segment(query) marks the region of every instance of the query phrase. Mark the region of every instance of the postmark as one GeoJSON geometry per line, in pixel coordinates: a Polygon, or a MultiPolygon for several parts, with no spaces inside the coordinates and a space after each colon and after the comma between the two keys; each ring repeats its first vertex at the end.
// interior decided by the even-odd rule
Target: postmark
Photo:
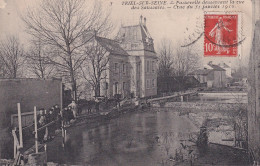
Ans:
{"type": "Polygon", "coordinates": [[[239,36],[238,38],[239,18],[239,14],[223,13],[224,14],[218,13],[205,13],[204,16],[204,56],[217,56],[232,57],[236,57],[238,54],[239,36]]]}

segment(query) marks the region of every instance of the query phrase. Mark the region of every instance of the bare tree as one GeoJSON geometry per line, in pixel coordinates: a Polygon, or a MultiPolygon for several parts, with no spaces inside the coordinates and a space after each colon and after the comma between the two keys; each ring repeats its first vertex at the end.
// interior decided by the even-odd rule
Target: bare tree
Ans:
{"type": "Polygon", "coordinates": [[[101,45],[99,40],[102,38],[96,36],[96,34],[93,35],[95,36],[92,41],[87,44],[85,51],[86,49],[86,55],[88,58],[88,60],[86,64],[82,68],[82,70],[83,78],[88,81],[88,83],[92,86],[93,90],[94,88],[95,96],[100,96],[101,81],[107,78],[107,74],[106,71],[109,70],[109,65],[108,67],[109,59],[109,53],[105,47],[101,45]]]}
{"type": "Polygon", "coordinates": [[[17,36],[7,36],[4,40],[0,42],[0,62],[3,64],[1,64],[4,71],[3,77],[10,78],[16,78],[18,77],[18,73],[21,71],[23,63],[24,63],[24,50],[23,46],[20,42],[17,36]]]}
{"type": "Polygon", "coordinates": [[[174,55],[173,60],[174,65],[173,66],[174,76],[186,76],[193,71],[198,69],[200,67],[200,63],[201,61],[199,56],[194,50],[191,46],[187,47],[177,47],[176,52],[174,55]]]}
{"type": "Polygon", "coordinates": [[[87,58],[84,53],[83,46],[90,40],[85,37],[86,32],[94,29],[100,32],[107,30],[103,28],[107,23],[107,19],[109,15],[103,16],[102,7],[100,3],[95,3],[94,6],[86,6],[88,5],[85,1],[79,0],[44,0],[38,9],[34,11],[29,9],[25,16],[23,16],[23,19],[26,24],[28,33],[35,37],[41,36],[41,41],[45,44],[54,48],[53,56],[48,56],[48,62],[56,65],[62,73],[63,76],[68,79],[67,81],[72,84],[73,98],[76,99],[76,82],[78,75],[79,69],[82,64],[87,58]]]}
{"type": "Polygon", "coordinates": [[[159,59],[158,64],[158,77],[165,77],[172,76],[173,72],[174,55],[174,51],[173,47],[172,42],[171,40],[163,39],[160,44],[158,50],[159,59]]]}
{"type": "Polygon", "coordinates": [[[48,61],[49,57],[47,56],[51,55],[48,53],[51,52],[51,48],[49,48],[43,45],[40,39],[40,38],[37,40],[33,40],[30,48],[26,55],[27,68],[36,76],[39,78],[47,78],[53,76],[57,73],[55,65],[53,63],[49,63],[48,61]]]}

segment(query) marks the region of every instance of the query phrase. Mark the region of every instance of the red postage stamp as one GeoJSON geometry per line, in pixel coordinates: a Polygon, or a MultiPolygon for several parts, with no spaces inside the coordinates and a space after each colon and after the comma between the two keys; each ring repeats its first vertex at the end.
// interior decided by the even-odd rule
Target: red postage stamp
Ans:
{"type": "Polygon", "coordinates": [[[237,56],[238,52],[237,44],[238,42],[238,29],[237,31],[238,23],[238,15],[234,14],[205,14],[204,17],[204,56],[221,56],[232,57],[237,56]]]}

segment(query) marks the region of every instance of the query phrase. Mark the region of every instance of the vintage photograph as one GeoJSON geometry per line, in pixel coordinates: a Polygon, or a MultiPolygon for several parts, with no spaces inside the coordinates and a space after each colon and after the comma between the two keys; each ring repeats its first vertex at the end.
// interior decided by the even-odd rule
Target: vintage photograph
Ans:
{"type": "Polygon", "coordinates": [[[260,0],[112,0],[0,0],[0,166],[127,166],[260,166],[260,81],[259,72],[260,40],[260,0]]]}

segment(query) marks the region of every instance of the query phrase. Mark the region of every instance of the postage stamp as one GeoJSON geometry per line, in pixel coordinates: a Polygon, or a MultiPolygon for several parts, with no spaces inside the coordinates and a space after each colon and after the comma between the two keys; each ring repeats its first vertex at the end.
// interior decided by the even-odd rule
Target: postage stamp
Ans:
{"type": "Polygon", "coordinates": [[[238,19],[239,15],[237,14],[211,14],[205,13],[204,16],[204,56],[219,56],[234,57],[238,55],[238,19]]]}

